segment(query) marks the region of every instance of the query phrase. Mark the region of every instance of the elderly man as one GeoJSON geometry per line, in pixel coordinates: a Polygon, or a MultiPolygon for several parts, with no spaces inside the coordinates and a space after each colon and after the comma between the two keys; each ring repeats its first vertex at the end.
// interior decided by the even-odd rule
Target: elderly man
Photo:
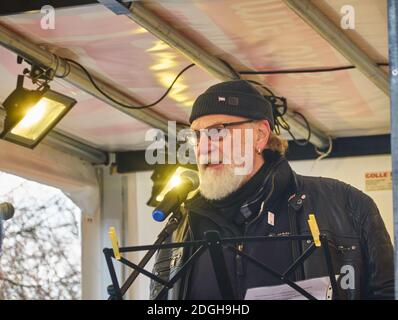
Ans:
{"type": "MultiPolygon", "coordinates": [[[[333,179],[300,176],[292,170],[284,156],[288,143],[271,132],[274,126],[272,106],[248,81],[237,80],[215,84],[196,99],[190,117],[191,129],[194,134],[192,138],[200,176],[200,193],[184,205],[184,221],[168,241],[185,241],[203,239],[205,231],[216,230],[223,237],[310,234],[307,221],[309,214],[314,213],[321,232],[327,234],[332,260],[337,275],[342,270],[348,270],[352,273],[349,283],[339,284],[344,299],[384,299],[393,298],[393,247],[377,207],[370,197],[349,185],[333,179]]],[[[209,254],[205,252],[167,294],[157,298],[170,299],[222,299],[209,254]]],[[[269,241],[237,244],[237,249],[246,253],[278,272],[282,273],[298,258],[309,245],[307,241],[269,241]]],[[[225,258],[230,279],[236,298],[243,299],[248,288],[282,284],[279,280],[230,250],[225,250],[225,258]]],[[[192,249],[181,249],[160,250],[153,271],[165,279],[172,277],[192,253],[192,249]]],[[[296,281],[328,275],[322,251],[318,250],[300,267],[291,274],[290,280],[296,281]]],[[[155,298],[163,286],[152,282],[151,297],[155,298]]]]}

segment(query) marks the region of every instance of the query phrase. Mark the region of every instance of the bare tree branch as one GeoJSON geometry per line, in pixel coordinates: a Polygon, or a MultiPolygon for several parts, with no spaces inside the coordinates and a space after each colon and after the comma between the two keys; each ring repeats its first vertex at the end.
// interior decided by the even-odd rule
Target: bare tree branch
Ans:
{"type": "MultiPolygon", "coordinates": [[[[5,237],[0,258],[0,299],[80,299],[81,293],[80,240],[79,236],[80,224],[80,210],[63,194],[56,189],[39,185],[33,182],[26,181],[17,185],[4,195],[0,195],[0,200],[12,202],[16,208],[14,218],[5,222],[5,237]],[[45,201],[32,196],[31,190],[37,191],[37,188],[43,188],[43,194],[49,194],[45,201]]],[[[0,181],[6,179],[7,175],[0,173],[0,181]]]]}

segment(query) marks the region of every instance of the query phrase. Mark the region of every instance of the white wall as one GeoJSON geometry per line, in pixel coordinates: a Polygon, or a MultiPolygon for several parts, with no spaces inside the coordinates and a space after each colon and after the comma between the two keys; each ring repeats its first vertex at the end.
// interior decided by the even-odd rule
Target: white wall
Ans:
{"type": "MultiPolygon", "coordinates": [[[[139,172],[139,173],[127,175],[129,195],[128,208],[128,224],[127,241],[131,241],[126,245],[144,245],[153,244],[153,243],[165,224],[157,222],[152,219],[152,215],[153,208],[146,205],[146,203],[150,197],[152,189],[152,180],[150,179],[152,172],[139,172]]],[[[129,291],[129,299],[149,299],[149,288],[150,280],[146,276],[140,275],[129,291]]],[[[143,256],[145,252],[141,252],[140,254],[131,254],[129,257],[132,262],[138,263],[143,256]]],[[[154,258],[152,259],[145,268],[151,272],[154,258]]]]}
{"type": "MultiPolygon", "coordinates": [[[[127,214],[125,206],[126,200],[126,191],[123,184],[124,180],[122,175],[114,174],[109,174],[109,167],[98,167],[98,174],[101,178],[101,205],[94,215],[82,217],[82,299],[108,299],[107,287],[112,283],[109,272],[103,252],[103,248],[111,248],[111,244],[108,233],[110,227],[115,227],[120,247],[129,244],[125,239],[126,234],[125,227],[128,224],[124,221],[127,214]]],[[[121,284],[124,278],[124,271],[121,264],[113,259],[115,270],[121,284]]]]}
{"type": "MultiPolygon", "coordinates": [[[[120,247],[151,244],[155,241],[157,234],[162,230],[162,224],[154,221],[151,216],[152,208],[145,205],[150,196],[152,187],[151,172],[143,172],[136,174],[123,175],[117,174],[109,174],[109,168],[104,166],[101,181],[102,198],[100,210],[91,217],[83,217],[82,222],[82,269],[83,299],[108,299],[107,286],[111,284],[109,273],[102,250],[104,247],[111,248],[111,244],[108,235],[109,227],[115,227],[120,247]]],[[[149,299],[149,280],[146,276],[140,275],[125,296],[126,299],[149,299]]],[[[121,263],[113,259],[114,266],[121,286],[134,269],[123,267],[121,263]]],[[[124,257],[137,264],[145,253],[140,254],[134,253],[123,254],[124,257]]],[[[147,265],[147,270],[152,270],[153,261],[147,265]]]]}

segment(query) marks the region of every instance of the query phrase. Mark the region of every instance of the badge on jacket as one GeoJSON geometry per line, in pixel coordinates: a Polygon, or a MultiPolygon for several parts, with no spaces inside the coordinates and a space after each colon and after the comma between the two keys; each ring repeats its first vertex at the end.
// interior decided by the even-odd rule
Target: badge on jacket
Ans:
{"type": "Polygon", "coordinates": [[[275,222],[275,217],[274,213],[273,213],[270,211],[268,211],[268,224],[272,225],[273,227],[275,222]]]}

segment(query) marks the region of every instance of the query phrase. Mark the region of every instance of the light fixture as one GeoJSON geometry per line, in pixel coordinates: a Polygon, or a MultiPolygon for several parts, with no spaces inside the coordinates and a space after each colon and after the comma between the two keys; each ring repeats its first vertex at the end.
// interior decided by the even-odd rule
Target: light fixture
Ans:
{"type": "Polygon", "coordinates": [[[47,85],[40,89],[34,90],[28,90],[23,87],[23,80],[24,76],[20,75],[18,78],[17,87],[4,102],[3,105],[6,112],[6,119],[4,125],[4,129],[0,136],[3,139],[26,147],[33,148],[43,139],[77,102],[76,100],[60,93],[54,91],[47,85]]]}

